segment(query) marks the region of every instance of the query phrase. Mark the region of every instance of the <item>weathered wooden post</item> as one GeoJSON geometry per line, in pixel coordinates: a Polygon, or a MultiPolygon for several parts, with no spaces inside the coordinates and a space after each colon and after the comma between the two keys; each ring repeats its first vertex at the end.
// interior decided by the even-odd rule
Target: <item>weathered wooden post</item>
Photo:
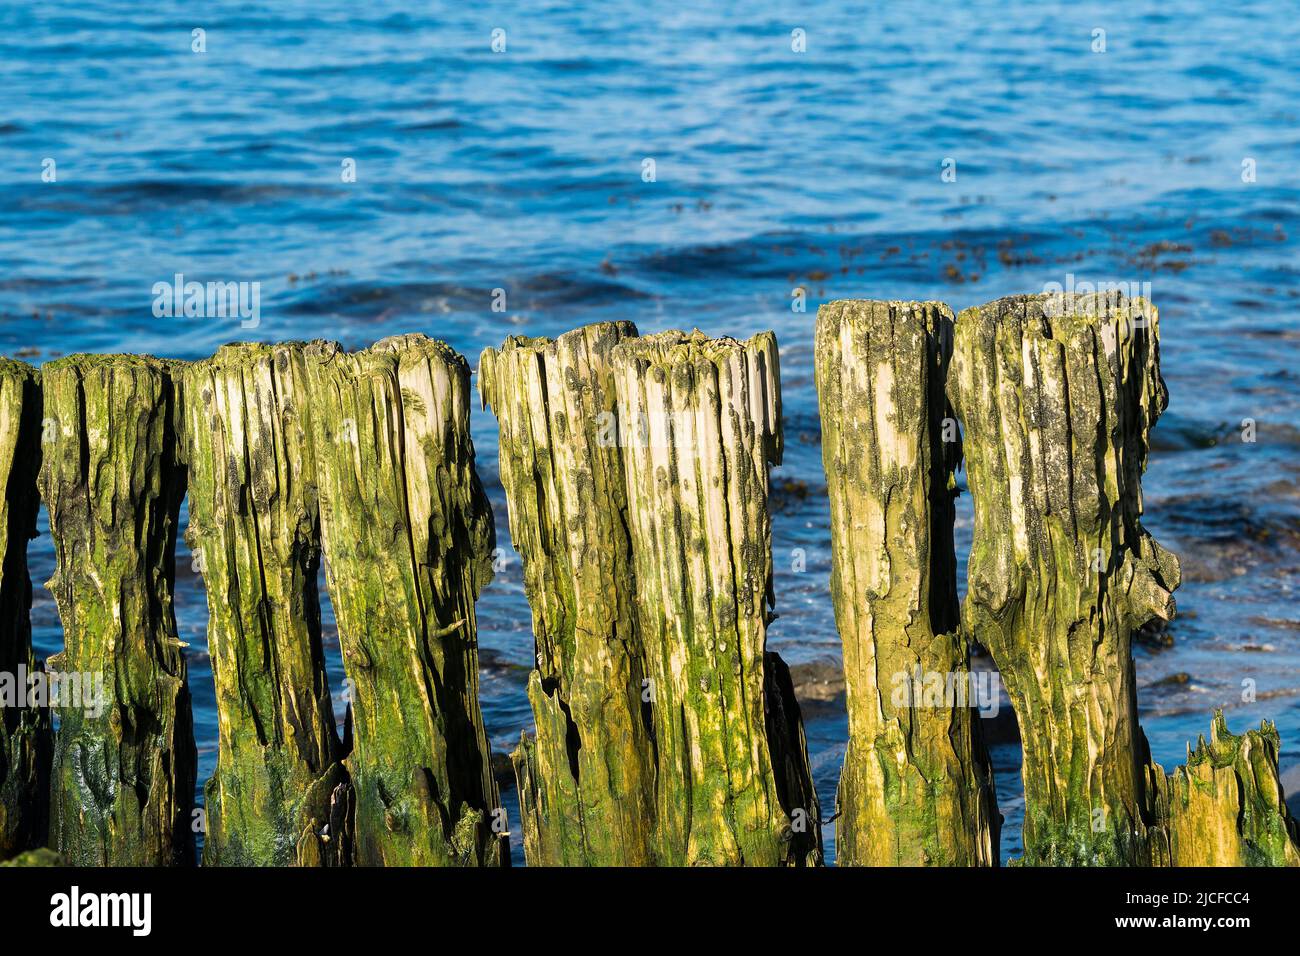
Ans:
{"type": "Polygon", "coordinates": [[[60,710],[52,773],[51,844],[76,865],[192,865],[194,838],[191,815],[197,769],[185,656],[176,631],[172,601],[178,511],[186,489],[186,472],[176,458],[174,363],[130,355],[78,355],[47,362],[42,371],[45,431],[39,489],[47,505],[56,558],[56,572],[47,585],[56,599],[64,630],[65,650],[49,660],[49,670],[60,672],[60,710]]]}
{"type": "Polygon", "coordinates": [[[765,332],[745,342],[672,332],[620,342],[612,352],[626,474],[631,538],[657,754],[657,861],[662,865],[801,865],[821,862],[819,812],[810,774],[801,720],[785,665],[764,647],[773,599],[767,467],[781,462],[782,444],[778,357],[774,335],[765,332]]]}
{"type": "Polygon", "coordinates": [[[1156,825],[1149,829],[1153,865],[1195,866],[1300,866],[1300,829],[1287,810],[1278,772],[1279,737],[1275,726],[1266,722],[1240,736],[1230,733],[1221,710],[1214,713],[1209,744],[1202,735],[1194,752],[1189,746],[1187,763],[1166,778],[1158,765],[1151,765],[1148,781],[1154,792],[1156,825]]]}
{"type": "Polygon", "coordinates": [[[833,601],[843,647],[850,738],[838,790],[836,827],[838,865],[997,865],[999,824],[991,771],[972,704],[968,645],[959,631],[953,529],[954,469],[960,459],[960,444],[944,392],[954,327],[951,309],[936,302],[835,301],[820,307],[816,328],[815,367],[822,423],[822,448],[830,502],[833,601]]]}
{"type": "Polygon", "coordinates": [[[206,830],[203,857],[207,865],[338,865],[350,863],[352,796],[336,728],[322,652],[317,577],[320,549],[315,462],[310,441],[310,412],[302,344],[223,346],[212,359],[189,365],[183,372],[183,433],[190,478],[188,541],[208,591],[208,637],[219,717],[218,768],[205,787],[206,830]]]}
{"type": "Polygon", "coordinates": [[[0,595],[0,860],[46,842],[49,801],[49,774],[52,744],[49,711],[40,698],[28,699],[36,669],[31,643],[30,611],[32,596],[27,559],[27,542],[35,536],[39,501],[35,482],[40,459],[42,403],[38,372],[27,364],[0,357],[0,595]]]}
{"type": "Polygon", "coordinates": [[[306,353],[326,572],[350,686],[355,732],[354,750],[346,761],[355,789],[356,863],[363,865],[491,865],[509,862],[503,824],[479,702],[475,598],[491,578],[491,555],[495,542],[491,510],[476,473],[469,429],[469,367],[449,346],[418,334],[389,338],[351,355],[331,343],[312,343],[306,353]]]}
{"type": "Polygon", "coordinates": [[[654,755],[642,701],[643,664],[627,525],[627,504],[610,359],[614,345],[637,334],[631,322],[597,323],[552,339],[509,338],[500,350],[485,349],[479,363],[479,391],[500,422],[500,474],[508,498],[512,539],[523,557],[526,590],[532,610],[536,660],[527,686],[536,724],[535,741],[525,736],[514,756],[520,796],[526,856],[530,865],[648,865],[654,861],[654,755]]]}
{"type": "Polygon", "coordinates": [[[1032,864],[1137,865],[1148,861],[1145,828],[1153,820],[1144,782],[1146,747],[1137,720],[1131,633],[1151,619],[1172,617],[1179,562],[1143,529],[1140,479],[1146,463],[1149,431],[1166,405],[1166,389],[1158,371],[1158,313],[1149,303],[1118,294],[1014,296],[960,313],[948,390],[961,421],[975,518],[964,619],[969,633],[992,651],[1018,715],[1024,748],[1025,862],[1032,864]]]}

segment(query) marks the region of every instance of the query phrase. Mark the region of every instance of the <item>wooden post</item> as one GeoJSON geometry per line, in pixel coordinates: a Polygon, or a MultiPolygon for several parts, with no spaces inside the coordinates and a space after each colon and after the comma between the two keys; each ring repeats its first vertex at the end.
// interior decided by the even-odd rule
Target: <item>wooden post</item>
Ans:
{"type": "Polygon", "coordinates": [[[992,774],[972,704],[968,645],[959,630],[953,533],[955,484],[952,474],[962,452],[943,388],[952,346],[953,312],[940,302],[835,301],[820,307],[816,328],[815,367],[822,423],[822,447],[830,503],[833,601],[843,647],[850,735],[837,798],[837,865],[997,865],[999,824],[992,774]]]}
{"type": "Polygon", "coordinates": [[[745,342],[670,332],[621,342],[612,352],[625,464],[632,546],[657,752],[657,861],[662,865],[803,865],[821,861],[819,816],[798,709],[784,664],[764,647],[773,599],[767,466],[780,463],[782,449],[778,359],[774,335],[765,332],[745,342]]]}
{"type": "Polygon", "coordinates": [[[1279,737],[1275,726],[1266,722],[1240,736],[1229,733],[1222,711],[1215,711],[1209,744],[1202,735],[1194,752],[1189,746],[1187,763],[1167,778],[1158,765],[1151,765],[1149,779],[1155,795],[1156,817],[1160,825],[1150,828],[1152,864],[1183,867],[1300,866],[1300,828],[1287,810],[1278,770],[1279,737]]]}
{"type": "Polygon", "coordinates": [[[356,743],[347,763],[356,793],[356,863],[363,865],[494,865],[508,862],[505,828],[478,699],[478,666],[475,598],[491,578],[491,555],[495,542],[491,509],[476,474],[469,430],[469,367],[450,347],[417,334],[384,339],[368,349],[347,355],[332,343],[312,343],[306,354],[327,578],[351,690],[356,743]]]}
{"type": "Polygon", "coordinates": [[[642,700],[643,664],[627,525],[627,505],[610,360],[613,345],[637,334],[631,322],[593,324],[551,340],[511,337],[500,350],[485,349],[479,363],[479,391],[500,422],[500,474],[508,496],[511,536],[524,561],[525,586],[532,610],[536,663],[527,685],[536,725],[535,741],[524,736],[514,758],[519,786],[526,856],[530,865],[648,865],[654,861],[654,769],[651,739],[642,700]]]}
{"type": "Polygon", "coordinates": [[[211,359],[188,366],[184,372],[183,427],[190,478],[188,541],[205,582],[209,611],[208,635],[219,720],[217,769],[205,788],[206,830],[203,856],[205,865],[342,865],[351,861],[351,790],[336,729],[322,650],[317,579],[320,551],[315,461],[312,452],[303,345],[295,343],[274,346],[250,343],[224,346],[211,359]]]}
{"type": "Polygon", "coordinates": [[[42,399],[37,371],[25,363],[0,358],[0,533],[0,860],[45,843],[48,834],[49,777],[52,743],[49,711],[39,697],[28,699],[32,680],[40,680],[32,650],[30,615],[32,595],[27,559],[27,543],[35,536],[39,502],[36,486],[41,450],[42,399]]]}
{"type": "Polygon", "coordinates": [[[1149,431],[1166,405],[1166,389],[1158,371],[1158,313],[1149,303],[1119,295],[1016,296],[964,311],[958,316],[948,392],[961,419],[975,518],[964,619],[969,634],[992,651],[1017,713],[1024,747],[1025,862],[1040,865],[1137,865],[1148,861],[1145,830],[1153,820],[1144,782],[1146,747],[1137,720],[1131,633],[1153,618],[1172,618],[1179,562],[1143,530],[1140,478],[1146,464],[1149,431]]]}
{"type": "Polygon", "coordinates": [[[56,571],[47,585],[58,603],[66,649],[49,661],[49,669],[60,673],[61,702],[52,773],[51,845],[73,864],[129,866],[193,864],[194,837],[192,816],[196,763],[185,656],[176,631],[172,601],[178,511],[186,489],[186,472],[176,459],[174,365],[151,357],[77,355],[49,362],[42,370],[46,438],[40,480],[56,554],[56,571]]]}

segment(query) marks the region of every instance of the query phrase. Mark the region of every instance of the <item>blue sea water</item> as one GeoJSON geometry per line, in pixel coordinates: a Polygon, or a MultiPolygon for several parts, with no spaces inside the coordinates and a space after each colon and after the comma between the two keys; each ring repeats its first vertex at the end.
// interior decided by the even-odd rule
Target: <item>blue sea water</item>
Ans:
{"type": "MultiPolygon", "coordinates": [[[[810,355],[816,305],[836,297],[942,299],[959,308],[1069,280],[1144,283],[1161,311],[1162,361],[1171,396],[1145,482],[1148,529],[1183,556],[1186,573],[1171,647],[1136,649],[1141,715],[1155,758],[1170,769],[1223,705],[1233,730],[1275,719],[1281,732],[1283,767],[1300,764],[1300,614],[1295,605],[1300,552],[1300,285],[1297,281],[1300,11],[1292,4],[990,2],[606,4],[186,3],[0,4],[0,352],[36,363],[76,351],[134,351],[196,359],[235,339],[335,338],[352,348],[408,330],[443,338],[471,358],[511,333],[555,334],[597,319],[633,319],[644,332],[679,327],[740,336],[771,327],[780,338],[789,456],[774,478],[810,493],[787,495],[773,522],[778,610],[770,645],[794,664],[839,659],[828,589],[829,537],[810,355]],[[237,318],[155,318],[153,286],[180,273],[190,280],[260,283],[260,325],[244,329],[237,318]],[[1256,422],[1256,442],[1242,441],[1242,420],[1256,422]],[[794,289],[806,289],[807,311],[792,309],[794,289]],[[794,572],[793,550],[806,552],[806,571],[794,572]]],[[[516,558],[480,600],[484,709],[495,749],[506,751],[532,723],[521,677],[532,653],[529,620],[516,558]]],[[[215,712],[205,647],[206,597],[182,554],[176,607],[190,654],[202,778],[215,762],[215,712]]],[[[810,710],[808,729],[819,791],[828,816],[844,746],[844,718],[810,710]]],[[[1019,854],[1018,747],[994,747],[1004,814],[1003,856],[1019,854]]],[[[497,508],[499,543],[509,546],[490,412],[474,415],[480,469],[497,508]]],[[[38,585],[33,613],[39,651],[52,654],[62,641],[50,595],[38,585]]],[[[53,568],[48,535],[30,549],[37,585],[53,568]]],[[[970,533],[969,499],[962,498],[958,531],[963,566],[970,533]]],[[[333,687],[342,684],[332,623],[333,687]]]]}

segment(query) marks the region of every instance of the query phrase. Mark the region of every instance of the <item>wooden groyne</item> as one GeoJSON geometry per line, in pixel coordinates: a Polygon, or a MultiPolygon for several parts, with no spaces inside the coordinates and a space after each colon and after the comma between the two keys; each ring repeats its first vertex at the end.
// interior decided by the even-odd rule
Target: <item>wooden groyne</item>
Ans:
{"type": "Polygon", "coordinates": [[[1194,751],[1189,745],[1186,763],[1166,777],[1158,764],[1146,767],[1146,778],[1151,789],[1149,801],[1155,823],[1148,832],[1151,865],[1178,866],[1300,866],[1300,830],[1288,813],[1278,775],[1279,738],[1275,727],[1267,721],[1239,736],[1231,733],[1220,710],[1213,718],[1209,743],[1202,734],[1194,751]]]}
{"type": "Polygon", "coordinates": [[[527,688],[537,728],[532,739],[525,734],[514,756],[527,858],[534,865],[649,865],[656,859],[654,755],[645,680],[646,661],[637,616],[623,459],[615,428],[617,407],[610,353],[620,341],[637,335],[631,323],[604,323],[567,333],[556,340],[513,338],[479,358],[479,386],[484,401],[496,412],[500,429],[500,477],[508,495],[511,537],[524,559],[525,584],[533,616],[535,660],[527,688]]]}
{"type": "Polygon", "coordinates": [[[352,693],[353,749],[347,761],[355,793],[356,862],[363,865],[498,865],[508,860],[504,827],[492,828],[499,802],[478,697],[476,596],[490,580],[495,535],[491,507],[478,479],[469,432],[470,372],[465,359],[443,344],[415,334],[386,339],[365,350],[347,354],[332,343],[312,343],[306,356],[327,580],[352,693]]]}
{"type": "Polygon", "coordinates": [[[1024,843],[1029,863],[1135,865],[1145,859],[1142,774],[1145,745],[1138,723],[1130,635],[1153,618],[1172,618],[1179,563],[1142,529],[1140,478],[1146,463],[1148,434],[1165,405],[1166,392],[1159,374],[1156,311],[1141,302],[1129,304],[1099,296],[1007,298],[960,315],[949,390],[964,430],[965,454],[976,515],[964,621],[972,637],[987,646],[998,663],[1022,728],[1026,801],[1024,843]]]}
{"type": "Polygon", "coordinates": [[[816,327],[815,367],[822,422],[822,447],[830,504],[833,557],[831,586],[843,650],[850,732],[838,793],[837,862],[847,865],[996,865],[999,821],[990,767],[972,704],[923,699],[937,675],[956,690],[969,686],[969,647],[958,627],[956,563],[953,542],[955,470],[960,461],[960,446],[944,391],[953,338],[953,313],[939,302],[832,302],[820,310],[816,327]]]}
{"type": "MultiPolygon", "coordinates": [[[[0,681],[28,674],[80,686],[80,697],[0,694],[0,860],[43,845],[74,865],[192,865],[199,832],[208,866],[506,865],[510,847],[478,696],[477,597],[491,580],[496,534],[469,437],[470,366],[450,347],[409,334],[351,353],[330,342],[231,345],[194,364],[134,356],[71,356],[36,368],[0,360],[0,681]],[[172,609],[179,512],[188,493],[188,541],[206,590],[218,723],[216,770],[193,807],[197,768],[186,661],[172,609]],[[49,511],[65,649],[43,664],[32,653],[27,548],[42,500],[49,511]],[[347,685],[329,688],[316,577],[322,566],[337,621],[347,685]]],[[[1300,865],[1300,843],[1279,782],[1276,728],[1231,734],[1221,714],[1172,774],[1152,762],[1139,724],[1131,643],[1136,628],[1173,614],[1179,562],[1142,529],[1141,481],[1152,427],[1165,405],[1155,307],[1118,296],[1015,296],[955,315],[940,302],[837,301],[819,310],[814,360],[831,519],[831,595],[844,652],[850,731],[834,817],[841,864],[996,866],[1000,821],[971,678],[972,647],[991,652],[1016,711],[1024,745],[1025,863],[1033,865],[1300,865]],[[976,518],[965,600],[959,607],[953,533],[957,471],[964,463],[976,518]]],[[[548,339],[514,337],[481,355],[478,386],[500,424],[500,472],[532,617],[536,653],[527,688],[536,726],[514,753],[524,851],[530,865],[803,866],[822,863],[822,817],[790,673],[765,640],[777,606],[772,569],[769,471],[784,455],[779,354],[771,332],[744,341],[678,332],[641,336],[630,323],[610,321],[548,339]]]]}
{"type": "Polygon", "coordinates": [[[988,648],[997,663],[1021,725],[1025,795],[1024,862],[1039,865],[1144,865],[1208,860],[1185,843],[1191,831],[1201,847],[1236,845],[1239,858],[1283,862],[1282,841],[1259,842],[1261,834],[1294,833],[1277,782],[1277,748],[1255,732],[1231,743],[1218,717],[1213,752],[1194,757],[1168,781],[1151,759],[1138,719],[1132,633],[1151,620],[1171,620],[1180,574],[1178,560],[1142,528],[1141,476],[1146,467],[1150,431],[1168,402],[1159,368],[1158,313],[1151,303],[1114,294],[1016,296],[964,311],[957,319],[948,394],[964,429],[964,450],[976,518],[962,622],[970,637],[988,648]],[[1224,801],[1191,798],[1221,785],[1210,765],[1221,765],[1263,821],[1224,801]],[[1233,771],[1236,751],[1245,748],[1252,758],[1250,775],[1233,771]]]}
{"type": "Polygon", "coordinates": [[[658,862],[665,865],[814,865],[821,862],[820,816],[798,707],[784,662],[765,648],[773,603],[768,469],[782,460],[779,368],[775,337],[764,332],[745,342],[670,332],[623,341],[612,352],[623,435],[630,530],[657,758],[656,783],[658,862]]]}
{"type": "Polygon", "coordinates": [[[219,713],[218,768],[205,787],[204,863],[210,865],[328,865],[351,860],[352,793],[325,672],[317,580],[321,554],[318,487],[303,344],[242,344],[222,347],[213,358],[184,368],[183,445],[190,474],[188,543],[208,593],[208,642],[219,713]]]}
{"type": "Polygon", "coordinates": [[[44,438],[38,488],[47,508],[57,567],[47,585],[57,604],[64,631],[65,649],[48,662],[48,668],[99,689],[78,706],[61,708],[55,740],[50,801],[50,845],[67,860],[78,865],[181,865],[194,863],[193,806],[196,760],[186,662],[172,607],[178,515],[188,482],[176,434],[176,365],[149,357],[77,355],[47,363],[40,374],[44,400],[44,438]]]}
{"type": "Polygon", "coordinates": [[[501,422],[501,471],[510,506],[512,536],[521,551],[537,639],[537,665],[528,682],[538,732],[515,753],[528,862],[535,864],[636,865],[800,865],[820,863],[819,817],[797,705],[785,665],[765,647],[772,597],[768,469],[781,454],[779,375],[774,338],[768,333],[746,342],[675,333],[640,338],[630,323],[607,323],[579,329],[556,340],[514,338],[480,360],[480,389],[501,422]]]}

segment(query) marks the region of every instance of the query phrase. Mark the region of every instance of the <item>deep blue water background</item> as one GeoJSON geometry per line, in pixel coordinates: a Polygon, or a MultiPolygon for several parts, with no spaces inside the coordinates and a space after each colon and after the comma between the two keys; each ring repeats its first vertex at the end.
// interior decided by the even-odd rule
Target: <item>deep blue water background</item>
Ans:
{"type": "MultiPolygon", "coordinates": [[[[0,5],[0,351],[35,363],[76,351],[136,351],[199,359],[227,340],[331,337],[357,348],[388,334],[418,330],[444,339],[471,358],[512,333],[555,334],[596,319],[633,319],[644,332],[679,326],[739,336],[772,327],[780,338],[789,453],[775,480],[808,483],[774,518],[779,613],[770,644],[792,662],[839,659],[828,589],[828,531],[810,354],[816,305],[837,297],[941,299],[958,308],[1068,280],[1147,283],[1161,312],[1162,364],[1172,397],[1145,480],[1148,528],[1185,558],[1173,647],[1135,650],[1144,725],[1156,759],[1172,767],[1222,704],[1234,730],[1272,718],[1282,731],[1283,767],[1300,764],[1300,614],[1294,603],[1300,556],[1300,405],[1297,169],[1300,165],[1300,11],[1292,4],[976,2],[961,5],[716,3],[694,11],[618,0],[586,8],[553,2],[485,5],[295,2],[247,4],[22,3],[0,5]],[[261,282],[261,327],[244,331],[234,319],[155,319],[152,286],[180,272],[190,279],[261,282]],[[1241,419],[1258,422],[1258,442],[1241,442],[1241,419]],[[807,288],[808,311],[791,310],[794,287],[807,288]],[[206,53],[191,52],[192,29],[206,30],[206,53]],[[791,51],[793,29],[806,30],[807,52],[791,51]],[[806,550],[807,571],[790,570],[794,548],[806,550]],[[495,288],[506,289],[507,312],[491,311],[495,288]],[[41,181],[44,159],[56,160],[57,182],[41,181]],[[341,162],[351,158],[358,181],[341,182],[341,162]],[[656,182],[642,182],[643,159],[655,159],[656,182]],[[1257,701],[1241,702],[1245,679],[1257,682],[1257,701]],[[944,159],[956,160],[956,182],[941,180],[944,159]],[[496,28],[506,30],[506,52],[489,46],[496,28]],[[1244,159],[1254,159],[1257,181],[1242,182],[1244,159]],[[1106,30],[1106,52],[1092,52],[1096,28],[1106,30]]],[[[521,677],[532,642],[517,558],[480,599],[480,638],[497,659],[484,673],[483,704],[495,749],[508,750],[531,721],[521,677]]],[[[202,779],[213,770],[216,735],[202,587],[182,555],[176,607],[190,654],[202,779]]],[[[816,712],[808,727],[819,791],[829,816],[844,743],[843,716],[816,712]]],[[[1007,856],[1019,853],[1018,748],[995,747],[1007,856]]],[[[475,413],[480,469],[497,506],[499,544],[509,547],[491,414],[475,413]]],[[[56,608],[38,585],[33,613],[40,652],[61,646],[56,608]]],[[[31,548],[36,584],[53,569],[48,535],[31,548]]],[[[969,499],[962,499],[957,533],[963,561],[970,537],[969,499]]],[[[335,689],[342,683],[331,616],[327,615],[335,689]]]]}

